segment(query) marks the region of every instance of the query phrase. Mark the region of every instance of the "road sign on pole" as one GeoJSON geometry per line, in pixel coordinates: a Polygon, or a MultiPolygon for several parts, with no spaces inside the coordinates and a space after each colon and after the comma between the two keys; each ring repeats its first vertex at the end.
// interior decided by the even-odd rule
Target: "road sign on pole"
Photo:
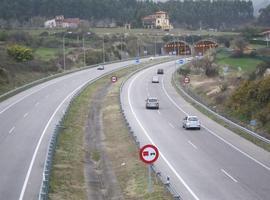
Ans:
{"type": "Polygon", "coordinates": [[[158,148],[153,145],[149,144],[144,146],[140,149],[140,158],[144,163],[148,164],[148,192],[151,193],[152,191],[151,171],[151,164],[152,164],[158,159],[159,155],[158,148]]]}
{"type": "Polygon", "coordinates": [[[151,164],[155,162],[158,158],[159,154],[157,147],[156,147],[153,145],[149,144],[144,146],[140,149],[140,158],[143,162],[147,164],[151,164]]]}
{"type": "Polygon", "coordinates": [[[113,83],[117,82],[117,77],[116,76],[112,76],[111,79],[112,84],[113,83]]]}

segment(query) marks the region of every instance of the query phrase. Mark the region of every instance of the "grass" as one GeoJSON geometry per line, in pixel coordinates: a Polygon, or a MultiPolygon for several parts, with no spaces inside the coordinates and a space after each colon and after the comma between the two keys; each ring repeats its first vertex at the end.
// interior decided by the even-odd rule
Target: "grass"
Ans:
{"type": "Polygon", "coordinates": [[[135,144],[133,139],[128,130],[126,126],[121,113],[120,114],[119,95],[119,88],[121,81],[121,79],[112,89],[109,93],[105,101],[104,105],[106,105],[103,110],[103,120],[106,125],[104,129],[105,134],[107,139],[105,143],[106,143],[107,151],[111,159],[113,168],[118,178],[118,181],[123,192],[124,199],[138,199],[151,200],[172,199],[172,196],[168,192],[164,190],[164,186],[158,181],[156,177],[152,176],[154,184],[153,187],[153,191],[150,195],[147,191],[147,179],[148,175],[147,166],[140,161],[138,157],[138,152],[139,150],[135,144]]]}
{"type": "Polygon", "coordinates": [[[40,59],[45,61],[49,61],[49,60],[57,58],[57,54],[59,53],[59,48],[39,48],[35,50],[34,55],[38,57],[40,59]]]}
{"type": "MultiPolygon", "coordinates": [[[[49,199],[59,200],[62,199],[87,199],[86,190],[86,186],[84,178],[84,162],[85,154],[89,151],[84,148],[84,139],[85,125],[88,118],[88,113],[91,106],[91,98],[95,93],[97,91],[106,85],[110,79],[111,75],[109,75],[101,79],[100,79],[89,86],[78,96],[72,104],[64,120],[62,131],[59,134],[58,142],[53,162],[50,179],[50,184],[49,199]]],[[[125,155],[117,160],[112,157],[110,159],[114,164],[114,170],[118,172],[116,174],[125,195],[132,195],[134,200],[136,196],[140,197],[143,195],[144,199],[169,199],[169,193],[164,198],[163,194],[165,194],[164,189],[158,181],[155,182],[155,189],[157,184],[158,186],[154,193],[150,195],[145,192],[145,187],[147,183],[147,168],[138,160],[138,150],[129,135],[125,124],[119,111],[119,105],[118,96],[120,80],[115,85],[113,91],[107,96],[104,110],[104,114],[106,139],[106,148],[111,156],[121,156],[121,154],[114,153],[121,151],[126,152],[125,155]],[[119,170],[119,164],[124,161],[128,167],[123,168],[124,171],[119,170]],[[128,179],[129,183],[125,182],[126,178],[128,179]],[[132,176],[132,180],[128,178],[132,176]]],[[[136,69],[143,66],[141,65],[136,65],[136,67],[121,70],[113,74],[120,78],[126,75],[136,69]]],[[[91,157],[94,161],[99,161],[101,158],[101,153],[97,150],[90,153],[91,157]]]]}
{"type": "Polygon", "coordinates": [[[184,35],[188,35],[188,34],[192,35],[211,36],[231,35],[236,35],[239,33],[231,32],[215,32],[203,30],[201,31],[197,30],[193,31],[184,29],[178,29],[180,28],[174,29],[173,29],[169,32],[164,31],[159,29],[133,29],[127,30],[122,27],[120,28],[91,28],[90,31],[92,31],[96,33],[97,34],[114,34],[121,33],[140,34],[151,34],[156,35],[158,34],[162,36],[163,35],[169,34],[180,35],[178,34],[184,35]]]}
{"type": "Polygon", "coordinates": [[[236,58],[230,57],[230,54],[225,52],[221,52],[217,54],[217,63],[221,65],[228,65],[235,70],[238,70],[238,67],[241,67],[242,71],[246,72],[250,72],[254,70],[255,70],[257,65],[262,62],[262,60],[255,58],[248,57],[236,58]]]}

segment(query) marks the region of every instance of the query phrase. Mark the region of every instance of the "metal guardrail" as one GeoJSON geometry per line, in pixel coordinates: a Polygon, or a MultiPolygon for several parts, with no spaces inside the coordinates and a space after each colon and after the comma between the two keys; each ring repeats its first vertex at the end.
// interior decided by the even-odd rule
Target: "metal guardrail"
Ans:
{"type": "Polygon", "coordinates": [[[64,113],[63,113],[61,118],[55,128],[51,138],[48,146],[47,155],[45,160],[45,164],[43,170],[43,174],[42,183],[40,188],[38,200],[48,200],[49,184],[50,177],[53,159],[54,154],[55,152],[59,134],[64,127],[63,128],[63,123],[68,112],[72,104],[78,95],[80,95],[83,90],[88,86],[98,80],[108,75],[120,70],[130,67],[132,65],[128,65],[126,66],[119,68],[121,69],[116,69],[106,73],[92,80],[87,83],[76,92],[71,98],[64,113]]]}
{"type": "Polygon", "coordinates": [[[88,86],[98,80],[102,78],[119,70],[124,69],[130,67],[130,65],[126,65],[128,66],[121,67],[120,69],[116,69],[106,73],[92,80],[87,83],[76,92],[71,98],[64,113],[63,113],[61,118],[58,123],[58,124],[54,130],[48,147],[47,154],[43,171],[43,178],[39,194],[39,200],[48,200],[49,184],[50,175],[51,171],[53,158],[56,148],[58,138],[60,131],[64,128],[63,125],[64,120],[72,104],[78,95],[80,95],[83,90],[88,86]]]}
{"type": "MultiPolygon", "coordinates": [[[[130,125],[125,114],[121,100],[121,95],[122,89],[127,80],[135,74],[139,72],[140,71],[145,70],[143,69],[162,63],[155,63],[157,64],[148,65],[133,72],[127,77],[125,81],[122,82],[120,88],[120,92],[119,99],[121,112],[124,120],[129,131],[129,132],[138,148],[139,150],[140,148],[140,142],[137,136],[130,125]]],[[[168,192],[170,192],[175,200],[183,200],[180,195],[176,190],[175,188],[176,188],[174,184],[171,183],[168,177],[168,176],[163,175],[162,172],[158,171],[158,169],[154,166],[156,165],[151,165],[151,168],[157,178],[161,181],[168,192]]]]}
{"type": "Polygon", "coordinates": [[[237,128],[242,130],[243,131],[256,138],[266,143],[270,144],[270,140],[249,129],[238,124],[223,116],[214,111],[199,101],[197,100],[189,94],[180,86],[179,85],[175,79],[175,73],[178,73],[176,72],[175,72],[172,77],[174,84],[180,92],[190,99],[190,100],[203,108],[220,119],[233,126],[237,128]]]}
{"type": "MultiPolygon", "coordinates": [[[[42,78],[26,84],[24,85],[9,91],[1,95],[0,96],[0,102],[3,100],[15,95],[25,90],[37,85],[53,79],[56,78],[69,74],[80,71],[85,70],[96,67],[99,65],[104,64],[104,65],[111,64],[118,62],[123,62],[131,60],[133,60],[136,58],[127,58],[129,59],[116,60],[108,62],[91,65],[78,68],[55,74],[42,78]]],[[[144,57],[140,57],[143,58],[145,58],[150,57],[152,56],[148,56],[144,57]]]]}

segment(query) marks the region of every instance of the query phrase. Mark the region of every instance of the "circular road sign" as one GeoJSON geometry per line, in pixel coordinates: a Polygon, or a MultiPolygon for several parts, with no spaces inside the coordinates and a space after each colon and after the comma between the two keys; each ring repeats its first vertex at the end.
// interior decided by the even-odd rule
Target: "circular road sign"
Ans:
{"type": "Polygon", "coordinates": [[[151,164],[155,162],[158,158],[159,157],[159,153],[157,147],[156,147],[153,145],[149,144],[144,146],[140,149],[140,158],[143,162],[147,164],[151,164]]]}
{"type": "Polygon", "coordinates": [[[112,76],[111,78],[111,82],[114,83],[117,81],[117,77],[116,76],[112,76]]]}
{"type": "Polygon", "coordinates": [[[190,78],[189,77],[185,77],[184,80],[185,85],[186,84],[190,83],[190,78]]]}

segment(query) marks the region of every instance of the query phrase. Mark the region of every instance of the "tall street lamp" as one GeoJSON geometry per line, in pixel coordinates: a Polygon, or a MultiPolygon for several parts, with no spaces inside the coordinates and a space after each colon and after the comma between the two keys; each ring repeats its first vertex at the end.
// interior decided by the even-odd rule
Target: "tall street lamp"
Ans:
{"type": "Polygon", "coordinates": [[[72,34],[72,32],[66,32],[65,34],[64,32],[63,39],[63,68],[65,72],[66,68],[66,62],[65,59],[66,61],[65,54],[65,38],[66,34],[72,34]]]}
{"type": "MultiPolygon", "coordinates": [[[[83,48],[84,60],[84,66],[86,66],[86,56],[85,43],[85,34],[82,35],[83,44],[83,48]]],[[[87,32],[86,35],[88,35],[88,36],[92,34],[89,32],[87,32]]]]}

